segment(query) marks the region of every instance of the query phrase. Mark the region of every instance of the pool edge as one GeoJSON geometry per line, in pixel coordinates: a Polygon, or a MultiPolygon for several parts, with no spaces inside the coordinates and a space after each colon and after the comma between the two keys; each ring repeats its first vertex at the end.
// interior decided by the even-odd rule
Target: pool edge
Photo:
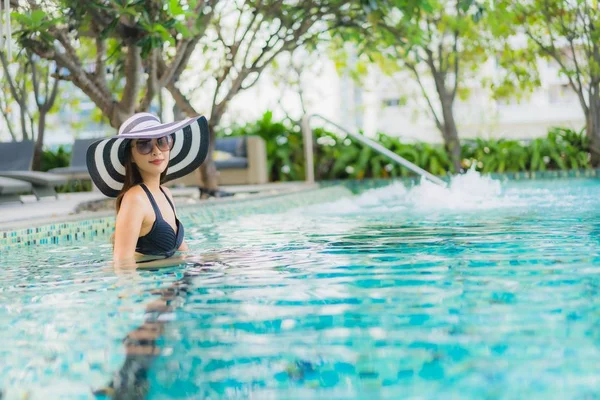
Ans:
{"type": "MultiPolygon", "coordinates": [[[[251,196],[240,199],[231,199],[202,203],[178,205],[178,214],[192,218],[196,222],[210,222],[262,212],[281,212],[294,208],[324,202],[332,199],[353,195],[350,190],[339,185],[332,187],[323,187],[316,186],[310,189],[305,188],[277,193],[273,193],[251,196]]],[[[89,212],[61,217],[54,221],[47,221],[43,222],[32,220],[20,222],[25,226],[11,228],[5,227],[0,229],[0,253],[13,249],[31,246],[64,243],[72,243],[78,240],[108,235],[114,230],[114,211],[102,211],[100,212],[89,212]],[[38,226],[30,227],[37,222],[38,226]]]]}

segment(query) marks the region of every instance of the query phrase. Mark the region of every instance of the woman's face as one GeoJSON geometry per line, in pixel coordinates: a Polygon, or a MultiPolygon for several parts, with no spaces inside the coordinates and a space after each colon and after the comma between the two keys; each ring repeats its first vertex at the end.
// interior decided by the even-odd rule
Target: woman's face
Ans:
{"type": "Polygon", "coordinates": [[[159,175],[166,170],[168,166],[170,153],[173,143],[173,137],[170,135],[155,139],[136,139],[132,140],[132,157],[133,161],[137,166],[141,173],[144,173],[154,175],[159,175]]]}

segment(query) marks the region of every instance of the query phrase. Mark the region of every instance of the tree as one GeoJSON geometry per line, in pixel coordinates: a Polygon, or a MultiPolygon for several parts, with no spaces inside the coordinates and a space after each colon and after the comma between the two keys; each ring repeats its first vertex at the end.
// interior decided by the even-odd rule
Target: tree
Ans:
{"type": "Polygon", "coordinates": [[[349,21],[347,13],[354,2],[338,0],[312,0],[287,2],[283,0],[189,0],[164,2],[159,0],[28,0],[27,4],[20,7],[17,17],[22,28],[16,34],[21,45],[45,59],[53,60],[68,73],[59,75],[60,79],[69,80],[82,90],[102,111],[113,127],[117,127],[134,112],[146,110],[162,87],[168,89],[180,110],[189,115],[199,115],[190,100],[190,91],[176,84],[202,40],[200,65],[216,65],[212,105],[210,112],[211,146],[207,160],[202,167],[204,185],[211,189],[216,188],[216,171],[211,157],[214,146],[214,131],[231,100],[237,93],[254,85],[263,71],[279,54],[318,39],[323,32],[349,21]],[[211,37],[205,35],[210,25],[211,37]],[[147,84],[141,85],[143,74],[147,84]],[[212,48],[210,56],[206,52],[212,48]]]}
{"type": "Polygon", "coordinates": [[[11,115],[13,110],[12,105],[13,100],[9,89],[7,85],[3,85],[0,89],[0,112],[4,121],[9,134],[12,141],[18,141],[18,136],[14,129],[11,115]]]}
{"type": "MultiPolygon", "coordinates": [[[[360,10],[356,2],[341,0],[299,0],[295,1],[271,0],[262,1],[254,0],[245,1],[233,0],[219,3],[213,21],[201,43],[205,51],[202,53],[203,59],[191,66],[184,81],[188,84],[186,89],[174,83],[167,87],[173,96],[179,108],[188,114],[196,113],[196,109],[192,104],[192,99],[200,92],[210,97],[210,108],[211,146],[214,146],[214,133],[233,98],[256,84],[266,69],[281,55],[306,46],[313,46],[320,41],[328,39],[331,31],[352,24],[352,16],[360,10]]],[[[201,168],[204,183],[207,188],[212,189],[218,187],[213,162],[206,162],[201,168]]],[[[211,150],[208,157],[212,157],[211,150]]]]}
{"type": "Polygon", "coordinates": [[[32,170],[40,170],[46,124],[46,117],[53,107],[58,94],[59,80],[51,77],[51,64],[42,61],[37,57],[29,52],[20,52],[12,66],[17,67],[12,69],[6,54],[0,51],[0,62],[2,66],[4,79],[7,84],[10,95],[5,97],[2,113],[12,138],[16,141],[17,137],[14,131],[8,110],[9,104],[13,101],[18,105],[22,140],[35,140],[35,148],[32,166],[32,170]],[[36,111],[30,109],[30,101],[33,94],[36,111]]]}
{"type": "Polygon", "coordinates": [[[392,74],[403,69],[409,71],[420,89],[428,110],[443,138],[455,171],[460,171],[461,155],[460,139],[453,109],[457,95],[462,94],[465,98],[469,95],[463,84],[468,75],[479,65],[487,59],[482,32],[484,25],[482,19],[485,10],[482,5],[473,0],[374,0],[369,2],[369,22],[358,32],[349,37],[356,42],[360,54],[365,55],[392,74]],[[429,89],[426,83],[427,77],[433,81],[434,90],[429,89]]]}
{"type": "Polygon", "coordinates": [[[134,112],[147,111],[158,93],[175,82],[186,66],[197,44],[204,34],[218,0],[204,0],[170,1],[165,4],[157,0],[88,0],[84,2],[73,0],[28,0],[26,4],[20,6],[14,14],[21,28],[15,32],[21,46],[44,59],[54,61],[64,72],[55,76],[59,79],[70,81],[92,100],[113,127],[117,127],[134,112]]]}
{"type": "Polygon", "coordinates": [[[285,114],[285,119],[299,126],[303,116],[310,114],[311,102],[311,97],[320,97],[324,94],[318,89],[311,93],[307,93],[307,82],[315,76],[319,76],[323,74],[325,66],[321,61],[323,52],[327,49],[316,49],[311,52],[303,48],[289,54],[286,58],[279,61],[273,71],[274,84],[279,90],[279,94],[276,109],[285,114]],[[287,109],[286,105],[289,101],[290,94],[296,97],[299,108],[299,114],[291,112],[287,109]]]}
{"type": "MultiPolygon", "coordinates": [[[[523,36],[528,40],[520,51],[554,60],[559,65],[559,74],[565,77],[569,86],[576,94],[586,120],[586,133],[589,141],[593,165],[600,166],[600,11],[597,1],[589,0],[564,1],[560,0],[534,0],[525,2],[516,0],[495,0],[496,29],[498,37],[513,38],[519,35],[523,36]]],[[[517,69],[522,78],[530,74],[537,74],[537,64],[534,59],[528,58],[525,63],[506,58],[513,70],[517,69]]]]}
{"type": "Polygon", "coordinates": [[[67,73],[58,75],[59,79],[71,81],[85,93],[98,107],[113,127],[117,127],[134,112],[147,110],[160,89],[173,82],[185,67],[198,41],[203,35],[217,0],[187,0],[182,6],[179,1],[171,1],[164,5],[162,1],[150,0],[91,0],[83,2],[74,0],[53,1],[29,0],[14,14],[21,28],[15,32],[20,45],[45,59],[53,61],[67,73]],[[159,75],[159,63],[165,66],[159,75]],[[142,87],[143,78],[147,83],[142,87]]]}
{"type": "MultiPolygon", "coordinates": [[[[28,102],[27,91],[27,82],[26,78],[27,74],[24,70],[16,68],[11,71],[7,66],[2,65],[1,71],[2,73],[2,79],[5,83],[2,87],[0,93],[0,109],[7,128],[11,137],[12,141],[17,141],[20,137],[24,140],[29,140],[29,132],[33,130],[33,116],[28,112],[30,108],[22,106],[24,101],[18,101],[22,98],[28,102]],[[13,125],[13,116],[15,113],[14,103],[20,106],[16,110],[19,114],[19,118],[21,130],[20,136],[13,125]]],[[[0,53],[1,57],[5,58],[4,54],[0,53]]]]}

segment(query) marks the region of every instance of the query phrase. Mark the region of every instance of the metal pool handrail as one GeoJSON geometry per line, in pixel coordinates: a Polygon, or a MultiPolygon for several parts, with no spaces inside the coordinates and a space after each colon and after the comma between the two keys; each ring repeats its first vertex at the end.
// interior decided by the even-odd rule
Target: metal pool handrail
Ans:
{"type": "Polygon", "coordinates": [[[318,118],[340,130],[355,139],[410,170],[434,183],[443,187],[447,186],[446,182],[421,168],[381,145],[381,144],[358,133],[353,132],[326,118],[318,114],[311,114],[313,115],[303,117],[301,127],[303,135],[306,169],[306,181],[310,183],[314,183],[314,170],[313,137],[313,133],[310,127],[310,120],[313,118],[318,118]]]}

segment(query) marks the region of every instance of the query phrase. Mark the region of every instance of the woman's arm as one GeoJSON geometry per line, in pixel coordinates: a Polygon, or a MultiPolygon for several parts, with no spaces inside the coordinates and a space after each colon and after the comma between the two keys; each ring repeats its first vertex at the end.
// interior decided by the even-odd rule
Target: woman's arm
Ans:
{"type": "Polygon", "coordinates": [[[113,256],[116,264],[125,264],[135,262],[135,250],[144,218],[143,198],[134,189],[127,192],[123,198],[120,209],[116,217],[114,251],[113,256]]]}

